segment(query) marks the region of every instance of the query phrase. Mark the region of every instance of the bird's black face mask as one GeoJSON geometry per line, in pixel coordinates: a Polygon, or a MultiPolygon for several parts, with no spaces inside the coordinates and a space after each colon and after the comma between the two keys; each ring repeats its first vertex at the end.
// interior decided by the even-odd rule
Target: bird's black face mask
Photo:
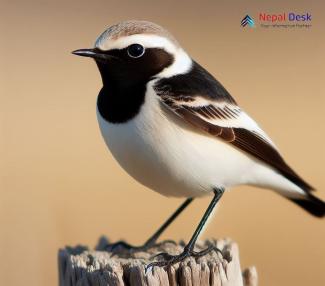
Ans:
{"type": "Polygon", "coordinates": [[[151,48],[145,49],[140,45],[134,44],[122,49],[116,49],[105,51],[97,49],[86,49],[74,51],[73,54],[94,58],[101,74],[103,86],[99,93],[97,103],[98,110],[102,117],[109,122],[114,123],[122,123],[128,121],[138,114],[141,106],[144,103],[147,83],[154,78],[158,74],[173,63],[174,57],[163,49],[157,48],[151,48]]]}
{"type": "Polygon", "coordinates": [[[77,55],[94,58],[101,74],[104,87],[109,86],[120,89],[131,88],[140,84],[145,84],[164,69],[172,64],[174,60],[173,56],[163,49],[157,48],[150,48],[146,49],[140,45],[134,44],[122,49],[116,49],[105,51],[100,50],[96,48],[92,49],[85,49],[72,52],[77,55]]]}

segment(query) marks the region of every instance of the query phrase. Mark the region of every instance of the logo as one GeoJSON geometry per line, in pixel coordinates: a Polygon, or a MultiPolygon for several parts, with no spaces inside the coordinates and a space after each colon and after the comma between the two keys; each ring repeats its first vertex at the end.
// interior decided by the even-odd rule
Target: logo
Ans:
{"type": "Polygon", "coordinates": [[[254,15],[254,19],[250,15],[246,15],[241,21],[241,27],[260,28],[268,28],[272,29],[285,28],[298,28],[296,29],[304,28],[308,28],[312,27],[312,14],[308,12],[302,13],[298,13],[290,11],[291,12],[270,13],[264,12],[260,12],[256,15],[254,15]]]}
{"type": "Polygon", "coordinates": [[[241,24],[241,26],[244,27],[248,25],[249,27],[253,28],[255,25],[253,18],[248,15],[247,15],[242,19],[241,24]]]}
{"type": "Polygon", "coordinates": [[[307,22],[312,20],[312,15],[308,13],[304,14],[299,14],[291,12],[289,13],[272,14],[264,13],[259,13],[259,20],[262,22],[283,22],[288,21],[293,22],[291,21],[302,22],[307,22]]]}

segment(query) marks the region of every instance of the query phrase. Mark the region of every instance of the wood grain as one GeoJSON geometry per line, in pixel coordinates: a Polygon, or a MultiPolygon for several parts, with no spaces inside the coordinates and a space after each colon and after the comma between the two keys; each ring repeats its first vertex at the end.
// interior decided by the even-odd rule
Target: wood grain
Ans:
{"type": "Polygon", "coordinates": [[[151,262],[159,258],[153,258],[153,256],[161,252],[167,252],[171,254],[176,254],[182,251],[184,243],[175,244],[170,242],[167,242],[143,252],[130,252],[120,248],[110,252],[105,250],[108,243],[106,239],[102,238],[95,250],[90,250],[85,246],[69,247],[59,250],[58,260],[59,264],[59,286],[124,286],[128,285],[133,286],[137,285],[158,286],[192,286],[199,285],[206,286],[210,285],[217,286],[257,286],[257,273],[255,267],[250,267],[242,272],[240,265],[238,248],[237,244],[227,239],[213,240],[208,240],[204,242],[199,242],[196,246],[196,250],[202,250],[212,243],[216,245],[223,253],[214,252],[199,258],[190,257],[166,269],[158,267],[151,269],[145,273],[145,266],[151,262]]]}

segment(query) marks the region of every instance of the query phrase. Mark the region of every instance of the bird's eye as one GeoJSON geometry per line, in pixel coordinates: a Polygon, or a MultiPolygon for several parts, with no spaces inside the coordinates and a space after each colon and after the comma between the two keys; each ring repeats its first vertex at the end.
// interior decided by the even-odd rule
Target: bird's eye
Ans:
{"type": "Polygon", "coordinates": [[[133,58],[137,58],[141,57],[144,53],[145,52],[145,48],[142,45],[138,44],[134,44],[130,45],[127,49],[127,52],[129,56],[133,58]]]}

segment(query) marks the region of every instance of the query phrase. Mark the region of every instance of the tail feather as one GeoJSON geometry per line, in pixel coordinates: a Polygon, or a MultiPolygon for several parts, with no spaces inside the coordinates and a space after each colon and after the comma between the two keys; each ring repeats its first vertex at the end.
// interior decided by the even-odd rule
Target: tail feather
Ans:
{"type": "Polygon", "coordinates": [[[315,196],[310,193],[308,193],[306,197],[307,198],[296,199],[298,198],[290,198],[290,200],[296,204],[301,207],[306,211],[315,216],[321,218],[325,216],[325,202],[315,196]]]}

